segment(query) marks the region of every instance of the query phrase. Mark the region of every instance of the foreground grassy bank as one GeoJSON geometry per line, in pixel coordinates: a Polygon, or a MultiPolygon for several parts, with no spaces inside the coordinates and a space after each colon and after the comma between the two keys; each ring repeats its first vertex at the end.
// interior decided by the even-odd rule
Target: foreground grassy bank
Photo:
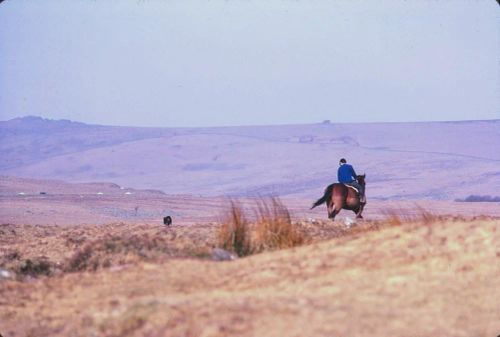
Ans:
{"type": "Polygon", "coordinates": [[[48,262],[48,272],[0,280],[0,333],[6,336],[308,336],[493,336],[500,332],[500,290],[498,286],[500,275],[500,222],[492,218],[454,219],[447,218],[397,219],[393,217],[387,221],[369,222],[350,228],[329,222],[297,223],[311,239],[300,247],[260,253],[230,262],[214,262],[210,260],[210,250],[216,243],[217,224],[196,225],[169,229],[157,226],[120,224],[76,227],[2,225],[1,232],[2,265],[12,269],[26,267],[26,260],[48,262]],[[79,264],[73,259],[85,249],[90,250],[88,264],[79,264]]]}

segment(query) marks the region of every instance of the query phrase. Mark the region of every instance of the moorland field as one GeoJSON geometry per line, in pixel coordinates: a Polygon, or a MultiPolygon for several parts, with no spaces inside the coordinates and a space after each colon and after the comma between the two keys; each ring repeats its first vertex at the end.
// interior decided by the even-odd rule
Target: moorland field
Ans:
{"type": "Polygon", "coordinates": [[[325,123],[315,125],[193,129],[131,128],[95,126],[72,122],[25,118],[0,123],[0,175],[0,334],[5,337],[30,336],[403,336],[497,336],[500,332],[500,213],[499,202],[458,202],[470,195],[499,195],[499,121],[448,123],[364,124],[345,125],[325,123]],[[363,220],[354,220],[354,213],[343,210],[335,221],[327,220],[325,206],[308,209],[333,179],[339,155],[350,158],[357,169],[367,173],[368,202],[363,220]],[[243,235],[247,250],[237,258],[236,236],[243,235]],[[216,254],[219,248],[227,249],[232,259],[225,260],[216,254]],[[163,225],[163,216],[172,216],[172,226],[163,225]],[[281,200],[277,208],[272,200],[281,200]]]}

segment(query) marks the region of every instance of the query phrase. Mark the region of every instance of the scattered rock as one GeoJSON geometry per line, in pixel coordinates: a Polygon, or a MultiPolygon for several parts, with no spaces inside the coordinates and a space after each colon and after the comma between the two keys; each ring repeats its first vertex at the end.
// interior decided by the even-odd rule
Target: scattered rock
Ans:
{"type": "Polygon", "coordinates": [[[14,274],[11,272],[5,269],[0,268],[0,279],[10,279],[14,277],[14,274]]]}
{"type": "Polygon", "coordinates": [[[356,225],[356,221],[348,217],[347,216],[344,220],[344,222],[345,226],[349,228],[355,225],[356,225]]]}
{"type": "Polygon", "coordinates": [[[219,248],[214,248],[212,251],[212,259],[215,261],[229,261],[237,259],[237,256],[234,254],[226,250],[219,248]]]}

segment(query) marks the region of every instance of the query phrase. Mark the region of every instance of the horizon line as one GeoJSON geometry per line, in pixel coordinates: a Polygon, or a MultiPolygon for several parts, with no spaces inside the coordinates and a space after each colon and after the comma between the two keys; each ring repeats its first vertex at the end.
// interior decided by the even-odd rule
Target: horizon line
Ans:
{"type": "Polygon", "coordinates": [[[63,118],[59,119],[49,118],[37,115],[27,115],[23,116],[17,117],[5,120],[0,120],[0,122],[8,122],[16,120],[29,119],[37,119],[56,122],[59,121],[64,121],[92,126],[122,127],[143,128],[164,128],[191,129],[214,128],[243,127],[258,127],[281,126],[319,125],[335,125],[341,124],[345,125],[354,124],[411,124],[434,123],[456,123],[479,122],[495,122],[500,121],[500,118],[484,119],[437,120],[409,121],[380,121],[358,122],[351,122],[341,121],[335,122],[330,119],[326,119],[318,122],[302,123],[282,123],[260,124],[245,124],[223,125],[201,126],[153,126],[135,125],[113,124],[98,124],[63,118]]]}

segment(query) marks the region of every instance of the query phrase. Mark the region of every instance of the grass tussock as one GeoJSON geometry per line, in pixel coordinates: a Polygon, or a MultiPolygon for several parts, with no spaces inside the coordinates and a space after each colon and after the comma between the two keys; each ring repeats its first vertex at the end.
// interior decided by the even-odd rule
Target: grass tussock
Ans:
{"type": "Polygon", "coordinates": [[[385,218],[384,223],[390,226],[400,226],[404,224],[413,223],[420,223],[425,225],[429,225],[433,223],[439,222],[449,219],[443,216],[434,214],[423,208],[419,206],[415,206],[415,211],[410,213],[406,211],[395,209],[391,209],[384,212],[385,218]]]}
{"type": "Polygon", "coordinates": [[[144,262],[158,263],[173,258],[185,258],[208,259],[212,258],[211,249],[215,243],[212,234],[217,226],[210,224],[194,224],[188,227],[181,226],[170,228],[160,225],[112,223],[104,225],[89,225],[76,228],[66,227],[19,225],[3,225],[0,229],[4,234],[0,234],[0,269],[5,270],[6,277],[21,280],[49,276],[53,277],[75,272],[89,272],[113,267],[120,268],[144,262]]]}
{"type": "Polygon", "coordinates": [[[144,233],[140,235],[135,234],[120,236],[122,235],[107,235],[103,238],[97,239],[87,243],[75,251],[71,257],[65,263],[65,272],[94,271],[101,268],[106,268],[115,265],[120,265],[134,262],[142,260],[157,260],[163,256],[169,256],[173,254],[173,250],[165,238],[144,233]]]}
{"type": "Polygon", "coordinates": [[[17,271],[18,275],[24,277],[28,276],[32,277],[45,276],[49,276],[52,274],[53,266],[51,262],[46,259],[42,258],[36,259],[27,259],[22,262],[19,266],[17,271]]]}
{"type": "Polygon", "coordinates": [[[92,248],[90,245],[86,245],[81,249],[79,249],[68,259],[65,270],[69,272],[74,272],[92,269],[92,270],[96,270],[99,266],[98,260],[91,261],[92,255],[92,248]]]}
{"type": "Polygon", "coordinates": [[[289,248],[302,245],[306,242],[306,237],[305,233],[292,223],[289,211],[283,203],[277,198],[272,197],[268,202],[262,199],[257,203],[258,220],[255,229],[255,239],[253,243],[254,250],[258,252],[263,251],[289,248]]]}
{"type": "Polygon", "coordinates": [[[292,223],[289,211],[283,203],[276,196],[268,199],[259,199],[254,210],[255,216],[255,222],[251,224],[241,205],[237,202],[231,201],[230,208],[223,220],[221,225],[216,234],[216,238],[217,246],[224,249],[235,253],[240,257],[265,251],[288,248],[301,245],[307,242],[307,234],[296,225],[292,223]]]}
{"type": "Polygon", "coordinates": [[[252,253],[251,241],[250,234],[251,236],[250,225],[245,215],[241,204],[234,201],[231,201],[229,210],[222,220],[222,224],[216,234],[217,245],[221,248],[236,253],[239,257],[249,255],[252,253]]]}
{"type": "Polygon", "coordinates": [[[0,256],[0,269],[10,270],[14,273],[17,279],[21,280],[25,278],[36,278],[42,276],[52,276],[57,266],[45,256],[23,257],[21,253],[17,250],[11,250],[0,256]]]}

